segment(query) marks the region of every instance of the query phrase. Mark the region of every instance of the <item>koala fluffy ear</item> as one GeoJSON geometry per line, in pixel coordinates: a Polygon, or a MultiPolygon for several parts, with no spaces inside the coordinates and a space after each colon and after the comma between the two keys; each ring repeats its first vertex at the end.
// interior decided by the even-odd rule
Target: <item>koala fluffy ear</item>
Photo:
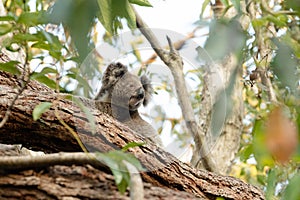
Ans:
{"type": "Polygon", "coordinates": [[[108,92],[109,94],[108,90],[114,89],[113,88],[118,81],[119,80],[128,72],[128,70],[126,66],[118,62],[119,63],[112,63],[108,66],[103,75],[102,80],[102,86],[99,92],[96,96],[95,99],[99,100],[100,99],[104,97],[108,92]]]}
{"type": "Polygon", "coordinates": [[[150,81],[144,74],[140,79],[142,84],[145,91],[145,96],[143,104],[145,107],[148,104],[151,98],[152,93],[153,95],[153,91],[154,91],[150,81]]]}
{"type": "Polygon", "coordinates": [[[107,68],[104,74],[103,73],[102,84],[103,85],[102,87],[103,89],[112,88],[120,78],[122,78],[128,71],[127,67],[124,65],[118,62],[119,63],[111,63],[107,68]]]}

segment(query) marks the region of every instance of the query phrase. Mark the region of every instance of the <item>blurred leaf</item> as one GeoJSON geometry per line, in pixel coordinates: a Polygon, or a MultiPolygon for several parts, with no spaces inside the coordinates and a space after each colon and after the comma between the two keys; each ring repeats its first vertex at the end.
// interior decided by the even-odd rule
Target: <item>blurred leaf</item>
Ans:
{"type": "Polygon", "coordinates": [[[258,29],[262,27],[266,26],[266,25],[268,22],[266,18],[257,18],[259,19],[254,19],[251,21],[252,25],[255,29],[258,29]]]}
{"type": "Polygon", "coordinates": [[[254,124],[253,131],[253,150],[255,159],[257,162],[259,170],[260,169],[261,169],[265,166],[274,166],[274,161],[271,156],[267,149],[265,144],[266,142],[264,126],[264,124],[262,120],[256,120],[254,124]]]}
{"type": "Polygon", "coordinates": [[[0,16],[0,21],[15,21],[15,18],[12,16],[0,16]]]}
{"type": "MultiPolygon", "coordinates": [[[[207,52],[207,53],[213,61],[217,60],[222,59],[227,55],[231,53],[238,55],[240,55],[245,44],[246,38],[246,37],[242,30],[240,25],[238,21],[233,20],[228,22],[224,20],[219,20],[211,22],[209,37],[206,42],[204,48],[207,52]]],[[[210,62],[211,62],[211,60],[205,60],[210,62]]],[[[206,57],[202,58],[206,59],[206,57]]]]}
{"type": "Polygon", "coordinates": [[[267,147],[270,152],[274,157],[276,160],[283,164],[287,163],[290,159],[292,155],[296,150],[298,143],[298,133],[295,124],[286,117],[283,113],[281,108],[275,108],[270,114],[266,124],[266,141],[267,147]]]}
{"type": "Polygon", "coordinates": [[[56,74],[58,73],[57,70],[49,67],[45,67],[40,71],[42,72],[36,72],[32,73],[31,78],[32,79],[34,79],[40,76],[43,76],[47,74],[52,73],[56,74]]]}
{"type": "Polygon", "coordinates": [[[221,90],[217,97],[217,99],[213,106],[212,110],[211,123],[211,132],[214,137],[219,136],[221,133],[222,128],[226,120],[226,119],[231,113],[233,105],[232,92],[233,91],[236,80],[237,72],[239,67],[235,67],[235,69],[230,76],[230,81],[227,87],[223,90],[221,90]]]}
{"type": "Polygon", "coordinates": [[[49,78],[43,74],[42,74],[36,72],[32,73],[32,74],[30,78],[33,80],[37,80],[39,82],[44,84],[53,89],[56,89],[56,82],[53,80],[49,78]]]}
{"type": "Polygon", "coordinates": [[[34,121],[38,120],[44,112],[46,112],[52,105],[52,103],[48,102],[43,102],[41,103],[35,107],[32,114],[33,116],[34,121]]]}
{"type": "Polygon", "coordinates": [[[40,38],[39,35],[35,34],[23,33],[18,33],[20,34],[15,34],[12,39],[12,42],[15,43],[20,43],[26,41],[42,41],[43,39],[44,38],[40,38]]]}
{"type": "MultiPolygon", "coordinates": [[[[80,56],[80,62],[84,60],[90,51],[92,47],[90,42],[91,38],[91,34],[89,34],[95,22],[95,18],[97,15],[98,8],[96,0],[57,0],[52,7],[49,8],[49,20],[51,23],[58,24],[63,23],[63,25],[67,27],[70,32],[73,42],[74,42],[80,56]]],[[[106,2],[105,0],[101,2],[106,2]]]]}
{"type": "MultiPolygon", "coordinates": [[[[104,0],[98,0],[99,10],[100,11],[98,17],[100,21],[109,33],[114,34],[115,34],[118,28],[121,28],[120,18],[125,18],[127,21],[129,28],[133,29],[136,28],[136,18],[133,10],[128,0],[120,0],[116,1],[112,0],[102,1],[104,0]]],[[[137,0],[134,1],[137,2],[141,2],[143,1],[137,0]]]]}
{"type": "Polygon", "coordinates": [[[203,17],[203,13],[204,14],[206,8],[210,2],[210,0],[204,0],[204,3],[203,1],[201,10],[200,19],[204,18],[203,17]]]}
{"type": "Polygon", "coordinates": [[[300,200],[300,192],[299,188],[300,182],[300,176],[299,172],[290,180],[288,185],[284,192],[283,199],[284,200],[300,200]]]}
{"type": "Polygon", "coordinates": [[[279,41],[273,40],[277,44],[278,48],[276,55],[273,60],[271,64],[271,66],[274,72],[278,78],[280,80],[283,87],[287,87],[293,92],[291,93],[295,93],[299,79],[296,74],[297,66],[298,66],[297,61],[290,47],[289,47],[284,44],[277,42],[279,41]]]}
{"type": "Polygon", "coordinates": [[[300,15],[300,0],[287,0],[286,3],[287,1],[287,5],[290,9],[291,8],[296,11],[299,12],[300,15]]]}
{"type": "Polygon", "coordinates": [[[268,174],[266,184],[267,182],[266,193],[265,192],[266,199],[274,199],[276,182],[276,174],[275,169],[271,169],[268,174]]]}
{"type": "Polygon", "coordinates": [[[270,22],[273,22],[276,26],[281,28],[286,26],[288,21],[288,17],[283,15],[275,16],[277,17],[270,15],[266,17],[266,20],[270,22]]]}
{"type": "Polygon", "coordinates": [[[96,128],[96,123],[94,117],[90,111],[89,108],[88,108],[84,105],[82,101],[76,98],[72,97],[72,99],[71,99],[75,104],[79,106],[82,111],[84,112],[89,122],[91,129],[92,133],[95,134],[96,132],[97,126],[96,128]]]}
{"type": "Polygon", "coordinates": [[[230,6],[229,5],[229,1],[227,0],[221,0],[222,4],[226,7],[230,6]]]}
{"type": "Polygon", "coordinates": [[[4,63],[0,63],[0,70],[5,71],[11,73],[15,75],[19,75],[22,73],[18,70],[17,65],[20,63],[17,61],[11,61],[4,63]]]}
{"type": "Polygon", "coordinates": [[[240,0],[231,0],[232,3],[238,13],[241,11],[240,6],[240,0]]]}
{"type": "Polygon", "coordinates": [[[0,36],[3,35],[4,35],[11,31],[12,29],[12,25],[10,24],[0,24],[0,36]]]}
{"type": "Polygon", "coordinates": [[[66,76],[71,78],[77,81],[78,81],[78,82],[82,87],[83,85],[85,95],[87,95],[90,91],[91,93],[92,89],[89,83],[81,76],[77,74],[72,73],[68,73],[66,76]]]}
{"type": "Polygon", "coordinates": [[[145,143],[130,142],[130,143],[127,144],[127,145],[122,148],[122,151],[125,152],[126,151],[130,148],[141,146],[145,145],[145,143]]]}
{"type": "Polygon", "coordinates": [[[19,17],[17,21],[19,23],[21,23],[30,26],[35,26],[40,24],[44,24],[48,22],[47,16],[45,11],[40,11],[36,12],[22,12],[22,13],[19,17]]]}
{"type": "Polygon", "coordinates": [[[152,7],[152,6],[148,0],[129,0],[130,3],[140,5],[141,6],[152,7]]]}
{"type": "Polygon", "coordinates": [[[131,154],[126,153],[121,151],[110,151],[112,152],[104,153],[98,153],[99,157],[99,160],[103,161],[104,163],[108,165],[112,172],[115,178],[115,181],[120,192],[123,194],[128,186],[129,185],[130,177],[127,166],[121,161],[125,160],[131,164],[137,169],[140,170],[144,170],[138,159],[137,159],[131,154]]]}
{"type": "Polygon", "coordinates": [[[239,153],[241,161],[244,162],[246,162],[250,157],[250,156],[253,152],[253,147],[251,143],[250,145],[244,146],[239,153]]]}

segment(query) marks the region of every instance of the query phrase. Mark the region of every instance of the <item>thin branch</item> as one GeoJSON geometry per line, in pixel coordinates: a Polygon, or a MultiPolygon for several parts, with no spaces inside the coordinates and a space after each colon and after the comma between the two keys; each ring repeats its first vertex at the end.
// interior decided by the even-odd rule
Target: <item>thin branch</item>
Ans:
{"type": "Polygon", "coordinates": [[[194,152],[200,154],[202,158],[203,162],[205,168],[210,171],[217,172],[217,169],[212,159],[208,156],[209,154],[207,146],[204,141],[204,137],[199,134],[199,127],[196,122],[188,92],[185,81],[184,75],[182,71],[183,67],[183,62],[181,57],[176,49],[172,43],[170,38],[168,36],[167,39],[169,44],[170,52],[168,53],[162,49],[160,44],[155,35],[138,14],[134,8],[134,10],[136,17],[137,26],[149,42],[154,50],[160,58],[170,69],[174,78],[176,88],[176,92],[178,97],[179,102],[186,125],[188,131],[191,136],[193,136],[195,144],[195,149],[200,149],[200,152],[194,152]]]}
{"type": "Polygon", "coordinates": [[[85,164],[89,164],[95,167],[96,168],[102,168],[106,167],[104,164],[97,159],[97,155],[94,153],[87,153],[78,152],[74,153],[59,153],[47,154],[40,156],[5,156],[1,157],[0,161],[1,171],[5,172],[7,170],[21,170],[37,168],[42,168],[51,166],[56,165],[66,165],[70,166],[76,164],[80,165],[85,164]]]}
{"type": "MultiPolygon", "coordinates": [[[[20,69],[22,69],[22,73],[21,80],[22,80],[21,85],[22,85],[20,89],[19,87],[18,93],[15,96],[11,103],[6,111],[4,116],[0,123],[0,128],[2,128],[9,118],[10,114],[11,114],[11,110],[19,96],[20,96],[25,89],[30,80],[30,72],[28,72],[28,76],[26,80],[26,75],[27,69],[26,65],[28,61],[28,52],[26,52],[26,56],[25,61],[22,68],[19,66],[20,69]]],[[[5,56],[3,55],[5,54],[1,55],[0,56],[5,56]]]]}

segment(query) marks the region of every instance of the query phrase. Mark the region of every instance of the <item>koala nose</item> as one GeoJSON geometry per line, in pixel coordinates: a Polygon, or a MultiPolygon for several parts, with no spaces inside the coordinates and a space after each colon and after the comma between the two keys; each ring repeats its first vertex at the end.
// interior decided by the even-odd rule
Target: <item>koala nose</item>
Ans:
{"type": "Polygon", "coordinates": [[[139,90],[138,88],[137,95],[138,100],[139,99],[143,99],[145,95],[144,90],[145,89],[141,88],[139,90]]]}

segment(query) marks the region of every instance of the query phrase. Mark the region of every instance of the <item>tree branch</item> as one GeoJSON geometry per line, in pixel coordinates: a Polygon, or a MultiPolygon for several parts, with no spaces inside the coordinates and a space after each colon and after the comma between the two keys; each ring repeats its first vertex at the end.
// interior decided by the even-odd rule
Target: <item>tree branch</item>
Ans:
{"type": "MultiPolygon", "coordinates": [[[[105,152],[123,147],[131,141],[140,142],[144,141],[143,137],[134,133],[128,128],[107,115],[100,112],[99,110],[91,108],[90,112],[94,116],[96,127],[96,131],[90,129],[89,121],[79,107],[70,101],[61,99],[58,94],[34,81],[30,81],[27,87],[13,106],[11,115],[5,126],[0,129],[0,143],[13,144],[21,144],[26,147],[33,149],[49,152],[68,151],[82,151],[73,136],[66,127],[60,124],[55,115],[55,108],[51,108],[46,112],[42,114],[41,118],[37,121],[32,120],[32,112],[36,105],[42,102],[51,102],[59,100],[56,106],[59,106],[58,112],[62,120],[74,129],[85,145],[90,152],[96,151],[105,152]]],[[[221,176],[206,171],[194,169],[178,160],[170,154],[164,151],[151,142],[149,142],[145,145],[127,150],[136,157],[147,171],[142,173],[143,180],[154,185],[161,187],[168,187],[175,190],[185,191],[207,199],[219,196],[226,198],[237,199],[264,199],[262,192],[257,188],[232,177],[221,176]]],[[[0,72],[0,116],[2,117],[10,101],[15,95],[16,91],[13,85],[19,79],[4,72],[0,72]]]]}
{"type": "Polygon", "coordinates": [[[182,71],[183,67],[183,62],[178,52],[174,47],[169,37],[167,37],[170,49],[170,52],[168,53],[162,49],[155,35],[142,19],[136,11],[137,10],[133,10],[135,11],[137,26],[142,33],[150,43],[152,47],[157,54],[161,59],[170,69],[174,78],[175,85],[176,87],[176,91],[179,102],[188,132],[193,137],[195,144],[195,149],[199,149],[201,152],[195,152],[200,154],[200,156],[203,160],[204,167],[208,170],[213,172],[217,172],[217,169],[211,157],[208,157],[209,153],[204,137],[199,134],[200,133],[198,124],[196,122],[186,85],[184,75],[182,71]]]}

